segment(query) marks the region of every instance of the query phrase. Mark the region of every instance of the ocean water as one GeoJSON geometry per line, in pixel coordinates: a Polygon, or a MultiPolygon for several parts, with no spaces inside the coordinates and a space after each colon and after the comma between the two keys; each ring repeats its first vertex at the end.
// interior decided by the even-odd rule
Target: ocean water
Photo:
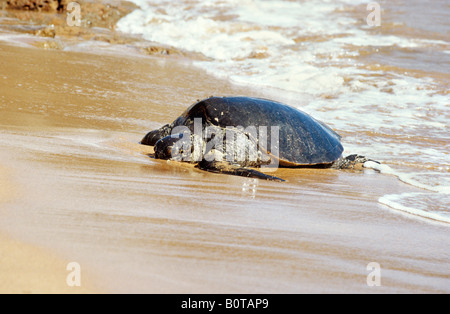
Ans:
{"type": "Polygon", "coordinates": [[[423,192],[382,196],[379,202],[396,210],[438,221],[450,223],[450,135],[448,127],[450,119],[450,100],[448,92],[450,83],[450,4],[447,0],[419,1],[396,0],[375,2],[379,11],[368,8],[369,1],[353,0],[314,0],[302,1],[272,0],[182,0],[178,1],[158,0],[133,0],[140,8],[118,22],[117,29],[123,33],[140,35],[146,40],[197,53],[204,56],[191,61],[211,74],[249,88],[249,94],[254,91],[276,100],[283,101],[308,113],[332,126],[342,136],[346,152],[363,154],[382,162],[383,166],[372,165],[380,172],[396,176],[406,184],[415,185],[423,192]],[[373,25],[373,16],[378,18],[379,26],[373,25]]]}

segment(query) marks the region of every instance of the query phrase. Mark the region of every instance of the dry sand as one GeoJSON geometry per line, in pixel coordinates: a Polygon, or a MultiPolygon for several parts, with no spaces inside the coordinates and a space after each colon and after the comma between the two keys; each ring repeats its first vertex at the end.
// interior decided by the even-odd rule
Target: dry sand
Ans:
{"type": "MultiPolygon", "coordinates": [[[[249,90],[209,76],[190,65],[181,54],[159,57],[103,52],[99,54],[83,52],[33,48],[30,38],[15,37],[16,46],[0,42],[0,163],[9,170],[1,172],[0,202],[0,230],[8,236],[1,236],[0,291],[10,293],[45,292],[69,292],[237,293],[354,292],[359,293],[396,292],[450,292],[448,268],[448,227],[401,215],[379,205],[377,199],[384,194],[417,191],[394,178],[371,172],[360,173],[307,169],[279,169],[275,175],[285,178],[287,183],[268,182],[202,172],[189,165],[148,159],[148,149],[137,144],[146,131],[171,121],[196,99],[214,95],[247,95],[249,90]],[[83,278],[95,284],[96,290],[83,282],[82,290],[66,286],[66,266],[69,261],[81,263],[83,278]],[[382,268],[382,287],[367,287],[367,267],[370,262],[378,262],[382,268]]],[[[262,92],[252,92],[252,96],[264,96],[262,92]]]]}

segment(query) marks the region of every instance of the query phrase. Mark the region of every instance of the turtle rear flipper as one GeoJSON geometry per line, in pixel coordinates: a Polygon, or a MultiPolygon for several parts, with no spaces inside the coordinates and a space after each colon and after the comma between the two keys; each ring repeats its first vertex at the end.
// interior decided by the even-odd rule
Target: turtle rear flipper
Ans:
{"type": "Polygon", "coordinates": [[[355,154],[353,154],[346,157],[338,159],[332,166],[332,168],[339,169],[341,169],[362,170],[364,167],[364,163],[368,162],[369,161],[374,162],[378,164],[380,164],[380,162],[373,160],[361,155],[355,154]]]}
{"type": "Polygon", "coordinates": [[[233,175],[247,177],[256,178],[274,181],[285,181],[283,179],[265,174],[261,172],[251,169],[239,166],[240,165],[234,165],[227,162],[221,161],[208,161],[204,159],[198,163],[196,167],[202,170],[218,173],[233,175]]]}

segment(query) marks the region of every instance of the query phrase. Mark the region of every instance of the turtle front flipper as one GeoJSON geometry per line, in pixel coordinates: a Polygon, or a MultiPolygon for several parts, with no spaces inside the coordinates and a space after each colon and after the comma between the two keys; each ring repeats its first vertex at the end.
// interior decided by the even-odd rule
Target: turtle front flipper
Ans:
{"type": "Polygon", "coordinates": [[[283,182],[284,180],[280,178],[264,174],[264,173],[251,169],[239,166],[240,165],[234,165],[227,162],[221,161],[208,161],[204,159],[198,163],[196,167],[202,170],[218,173],[233,175],[246,177],[257,178],[266,180],[277,181],[283,182]]]}

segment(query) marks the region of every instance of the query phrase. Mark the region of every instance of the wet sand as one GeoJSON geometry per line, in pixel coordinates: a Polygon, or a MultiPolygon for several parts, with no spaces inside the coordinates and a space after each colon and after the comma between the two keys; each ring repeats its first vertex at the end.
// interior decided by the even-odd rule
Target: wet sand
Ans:
{"type": "MultiPolygon", "coordinates": [[[[2,281],[1,290],[7,292],[73,292],[65,286],[67,260],[80,263],[82,271],[100,292],[141,293],[450,293],[448,227],[394,212],[378,203],[378,198],[384,194],[419,191],[392,177],[369,171],[363,173],[312,169],[280,169],[274,174],[288,180],[284,184],[202,172],[189,165],[150,159],[146,154],[151,151],[137,143],[147,131],[171,121],[195,100],[213,95],[248,95],[249,90],[212,77],[193,67],[181,57],[153,57],[138,55],[47,50],[26,46],[20,47],[0,42],[0,164],[8,169],[7,178],[2,177],[0,212],[0,231],[8,236],[2,242],[1,274],[15,274],[2,281]],[[367,286],[367,265],[372,262],[381,264],[381,287],[367,286]],[[36,279],[31,282],[19,280],[19,273],[28,278],[30,269],[36,279]],[[9,192],[3,182],[14,182],[15,193],[9,192]],[[39,280],[48,273],[53,274],[55,281],[39,280]],[[41,260],[48,266],[40,268],[41,260]]],[[[251,91],[252,96],[263,96],[262,92],[251,91]]]]}
{"type": "MultiPolygon", "coordinates": [[[[31,245],[12,238],[2,232],[0,235],[0,293],[5,294],[19,294],[38,293],[53,294],[58,293],[73,294],[83,293],[81,294],[95,293],[96,291],[86,278],[81,278],[84,281],[82,286],[67,286],[66,279],[71,272],[66,270],[69,263],[50,249],[36,245],[31,245]]],[[[20,188],[16,186],[12,180],[11,168],[0,164],[0,215],[4,215],[4,210],[21,195],[20,188]]]]}
{"type": "Polygon", "coordinates": [[[0,293],[5,294],[61,294],[89,294],[96,293],[96,289],[86,287],[90,286],[85,282],[83,277],[81,277],[82,286],[67,286],[66,279],[72,272],[65,270],[69,262],[64,260],[48,249],[26,244],[3,235],[0,235],[0,254],[1,258],[0,277],[0,293]]]}

